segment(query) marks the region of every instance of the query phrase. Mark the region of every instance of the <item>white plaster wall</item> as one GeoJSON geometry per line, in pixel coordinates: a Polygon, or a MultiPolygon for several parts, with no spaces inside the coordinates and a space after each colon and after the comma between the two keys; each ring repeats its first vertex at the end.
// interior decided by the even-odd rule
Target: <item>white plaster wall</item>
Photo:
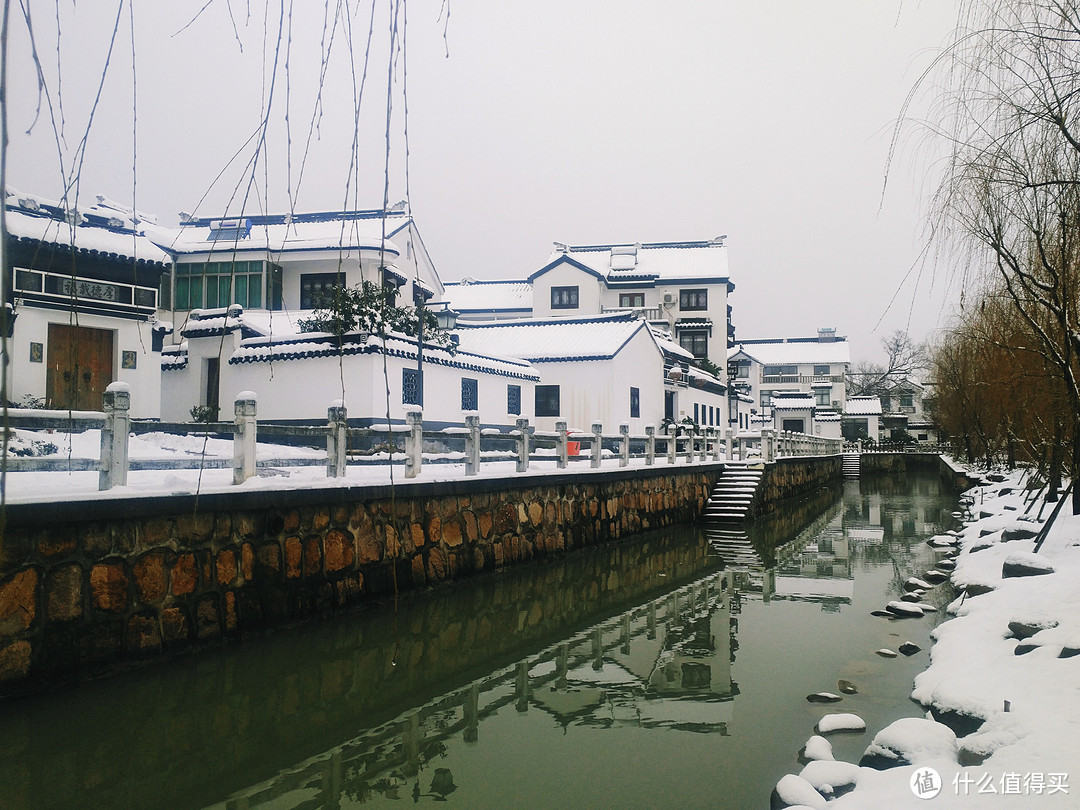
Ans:
{"type": "Polygon", "coordinates": [[[556,266],[533,281],[533,317],[540,319],[554,317],[589,317],[600,313],[601,289],[604,285],[600,279],[569,264],[564,263],[556,266]],[[579,291],[579,305],[577,309],[551,309],[551,288],[562,286],[577,286],[579,291]]]}
{"type": "MultiPolygon", "coordinates": [[[[372,419],[385,422],[387,410],[387,381],[390,389],[389,404],[391,420],[404,420],[405,408],[402,404],[402,368],[416,368],[415,360],[387,356],[385,378],[381,354],[369,354],[338,357],[309,358],[252,363],[227,364],[231,349],[221,357],[221,419],[232,419],[232,402],[239,391],[252,390],[258,395],[258,415],[261,420],[325,420],[328,408],[335,400],[344,399],[350,419],[372,419]]],[[[464,376],[478,381],[478,410],[483,424],[512,425],[519,416],[507,414],[507,384],[521,385],[523,416],[531,418],[534,398],[532,381],[428,363],[424,364],[425,403],[423,408],[425,421],[461,424],[464,419],[461,403],[461,380],[464,376]]],[[[189,411],[201,395],[203,359],[216,353],[217,340],[213,338],[189,340],[189,363],[187,369],[164,373],[166,396],[177,403],[166,419],[190,420],[189,411]]]]}
{"type": "Polygon", "coordinates": [[[540,385],[560,385],[560,417],[536,417],[537,429],[545,431],[553,430],[556,421],[565,420],[571,429],[589,430],[594,420],[603,423],[605,433],[616,433],[620,423],[628,422],[632,434],[642,435],[646,424],[659,425],[664,413],[663,380],[663,359],[654,342],[644,331],[638,331],[614,358],[607,360],[570,361],[533,364],[541,376],[540,385]],[[630,387],[640,388],[640,417],[630,418],[630,387]]]}
{"type": "Polygon", "coordinates": [[[814,420],[814,435],[824,438],[838,439],[842,439],[842,424],[840,419],[834,419],[821,422],[814,420]]]}
{"type": "Polygon", "coordinates": [[[152,351],[151,324],[145,321],[137,321],[83,313],[78,314],[77,321],[67,313],[24,305],[20,308],[10,345],[11,366],[10,371],[9,399],[17,403],[26,395],[44,399],[46,391],[46,362],[48,358],[48,324],[53,323],[107,330],[113,332],[113,381],[123,381],[131,386],[132,416],[136,418],[158,418],[160,411],[160,354],[152,351]],[[122,351],[136,352],[136,369],[121,369],[122,351]],[[42,363],[32,363],[29,359],[31,342],[42,343],[42,363]]]}

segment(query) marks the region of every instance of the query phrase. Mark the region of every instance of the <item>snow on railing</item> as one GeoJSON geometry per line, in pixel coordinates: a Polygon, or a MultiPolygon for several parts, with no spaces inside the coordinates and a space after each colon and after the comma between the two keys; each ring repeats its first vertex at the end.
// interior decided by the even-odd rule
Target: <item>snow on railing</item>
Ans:
{"type": "MultiPolygon", "coordinates": [[[[498,443],[509,449],[499,452],[486,451],[487,460],[514,458],[517,472],[528,472],[531,462],[555,461],[555,469],[565,470],[573,460],[589,459],[590,468],[600,468],[606,453],[617,460],[619,467],[628,467],[631,458],[643,458],[645,466],[655,465],[659,448],[669,465],[709,461],[760,459],[766,463],[782,457],[841,454],[843,441],[783,431],[736,432],[708,427],[668,426],[665,432],[658,432],[653,425],[646,425],[643,435],[631,435],[628,423],[619,424],[618,433],[604,433],[602,422],[592,422],[590,431],[569,431],[566,421],[557,421],[553,432],[536,431],[527,418],[518,418],[511,429],[481,428],[479,413],[467,413],[464,425],[425,431],[420,408],[406,410],[405,424],[374,425],[367,428],[349,428],[347,408],[340,399],[329,406],[326,426],[260,424],[257,419],[257,395],[245,390],[234,401],[234,422],[203,422],[197,426],[208,433],[233,433],[233,484],[241,484],[256,474],[257,437],[278,436],[326,439],[326,477],[344,478],[350,455],[350,440],[387,438],[396,446],[395,436],[403,438],[405,478],[417,478],[424,464],[424,440],[442,445],[463,440],[465,475],[478,475],[484,455],[480,448],[486,439],[489,447],[498,443]]],[[[133,423],[130,417],[130,388],[124,383],[114,382],[106,389],[103,412],[79,412],[77,422],[81,428],[100,428],[99,491],[126,485],[129,467],[128,440],[133,431],[190,432],[195,424],[133,423]]],[[[11,411],[12,423],[35,428],[70,429],[74,422],[67,412],[11,411]]],[[[22,459],[22,469],[33,469],[34,459],[22,459]]]]}

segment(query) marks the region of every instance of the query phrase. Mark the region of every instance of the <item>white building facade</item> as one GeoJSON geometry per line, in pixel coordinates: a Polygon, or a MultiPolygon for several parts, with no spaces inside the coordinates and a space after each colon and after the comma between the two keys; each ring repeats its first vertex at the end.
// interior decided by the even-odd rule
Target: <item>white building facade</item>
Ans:
{"type": "Polygon", "coordinates": [[[169,257],[146,237],[142,215],[115,207],[101,197],[96,205],[69,210],[59,203],[9,190],[6,196],[7,258],[11,271],[5,285],[9,330],[8,398],[16,404],[65,410],[101,410],[104,391],[111,382],[126,382],[132,390],[131,414],[138,418],[157,418],[160,404],[160,354],[163,338],[171,329],[171,324],[156,320],[159,278],[169,269],[169,257]]]}

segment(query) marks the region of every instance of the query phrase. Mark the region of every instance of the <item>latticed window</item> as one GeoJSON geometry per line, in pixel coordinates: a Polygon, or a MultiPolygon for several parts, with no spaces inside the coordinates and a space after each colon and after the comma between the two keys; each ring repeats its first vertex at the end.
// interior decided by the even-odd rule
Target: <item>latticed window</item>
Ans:
{"type": "Polygon", "coordinates": [[[708,356],[708,333],[703,330],[698,331],[680,331],[679,336],[679,342],[681,347],[692,353],[697,358],[703,358],[708,356]]]}
{"type": "Polygon", "coordinates": [[[708,307],[708,298],[706,289],[688,289],[686,290],[680,290],[680,310],[706,310],[708,307]]]}
{"type": "Polygon", "coordinates": [[[204,308],[222,308],[236,303],[247,309],[281,309],[281,267],[260,261],[211,261],[178,264],[176,268],[175,297],[175,309],[180,310],[204,308]],[[267,293],[264,300],[264,289],[267,293]]]}
{"type": "Polygon", "coordinates": [[[408,368],[404,368],[402,379],[402,404],[420,404],[420,372],[416,369],[408,368]]]}
{"type": "Polygon", "coordinates": [[[551,309],[576,309],[579,305],[579,288],[576,286],[551,287],[551,309]]]}
{"type": "Polygon", "coordinates": [[[630,414],[631,418],[636,418],[640,417],[640,389],[635,387],[630,387],[630,414]]]}
{"type": "Polygon", "coordinates": [[[513,415],[521,415],[521,385],[507,385],[507,413],[513,415]]]}
{"type": "Polygon", "coordinates": [[[478,380],[471,378],[462,378],[461,383],[461,409],[467,411],[473,411],[478,410],[478,380]]]}
{"type": "Polygon", "coordinates": [[[300,275],[300,309],[328,308],[333,300],[333,291],[335,287],[345,287],[345,278],[343,273],[312,273],[300,275]]]}

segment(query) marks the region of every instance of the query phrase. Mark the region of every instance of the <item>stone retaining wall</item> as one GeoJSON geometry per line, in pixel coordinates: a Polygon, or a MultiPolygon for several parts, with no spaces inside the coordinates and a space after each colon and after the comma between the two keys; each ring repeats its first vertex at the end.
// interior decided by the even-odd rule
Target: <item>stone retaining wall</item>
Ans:
{"type": "Polygon", "coordinates": [[[814,457],[785,457],[766,464],[763,478],[751,510],[753,517],[765,515],[772,511],[781,503],[790,499],[808,496],[842,477],[842,456],[818,456],[814,457]]]}
{"type": "Polygon", "coordinates": [[[257,491],[214,495],[8,506],[0,567],[0,694],[22,691],[174,655],[330,613],[365,600],[608,541],[646,529],[689,522],[701,512],[723,465],[700,464],[679,469],[608,471],[493,480],[477,479],[463,481],[301,491],[257,491]]]}
{"type": "Polygon", "coordinates": [[[959,493],[975,485],[978,481],[944,456],[934,453],[863,453],[860,458],[860,472],[865,473],[892,472],[905,472],[909,469],[925,469],[937,472],[945,484],[953,491],[959,493]]]}
{"type": "MultiPolygon", "coordinates": [[[[704,544],[688,543],[680,534],[649,532],[638,541],[587,550],[556,565],[520,567],[455,588],[444,588],[421,600],[402,600],[397,617],[389,605],[376,608],[359,622],[329,622],[316,632],[283,633],[273,644],[252,646],[244,656],[218,655],[204,667],[178,666],[163,690],[160,678],[125,678],[121,698],[90,703],[72,691],[38,703],[37,711],[20,711],[4,716],[5,763],[0,785],[0,808],[65,807],[75,795],[84,808],[161,806],[161,780],[132,780],[131,773],[163,773],[177,796],[194,796],[200,785],[213,784],[222,790],[205,798],[206,805],[253,782],[237,775],[289,773],[265,789],[271,793],[283,783],[320,785],[319,773],[341,757],[353,789],[366,787],[365,770],[385,775],[380,754],[397,757],[402,728],[392,721],[422,687],[439,686],[419,712],[422,719],[451,707],[463,715],[462,702],[475,675],[484,672],[481,704],[492,707],[493,689],[514,676],[487,674],[511,662],[532,659],[545,646],[717,569],[704,544]],[[70,718],[76,710],[84,729],[127,729],[130,733],[71,734],[70,718]],[[61,746],[72,767],[57,769],[52,753],[61,746]]],[[[621,643],[609,633],[607,644],[621,643]]]]}

